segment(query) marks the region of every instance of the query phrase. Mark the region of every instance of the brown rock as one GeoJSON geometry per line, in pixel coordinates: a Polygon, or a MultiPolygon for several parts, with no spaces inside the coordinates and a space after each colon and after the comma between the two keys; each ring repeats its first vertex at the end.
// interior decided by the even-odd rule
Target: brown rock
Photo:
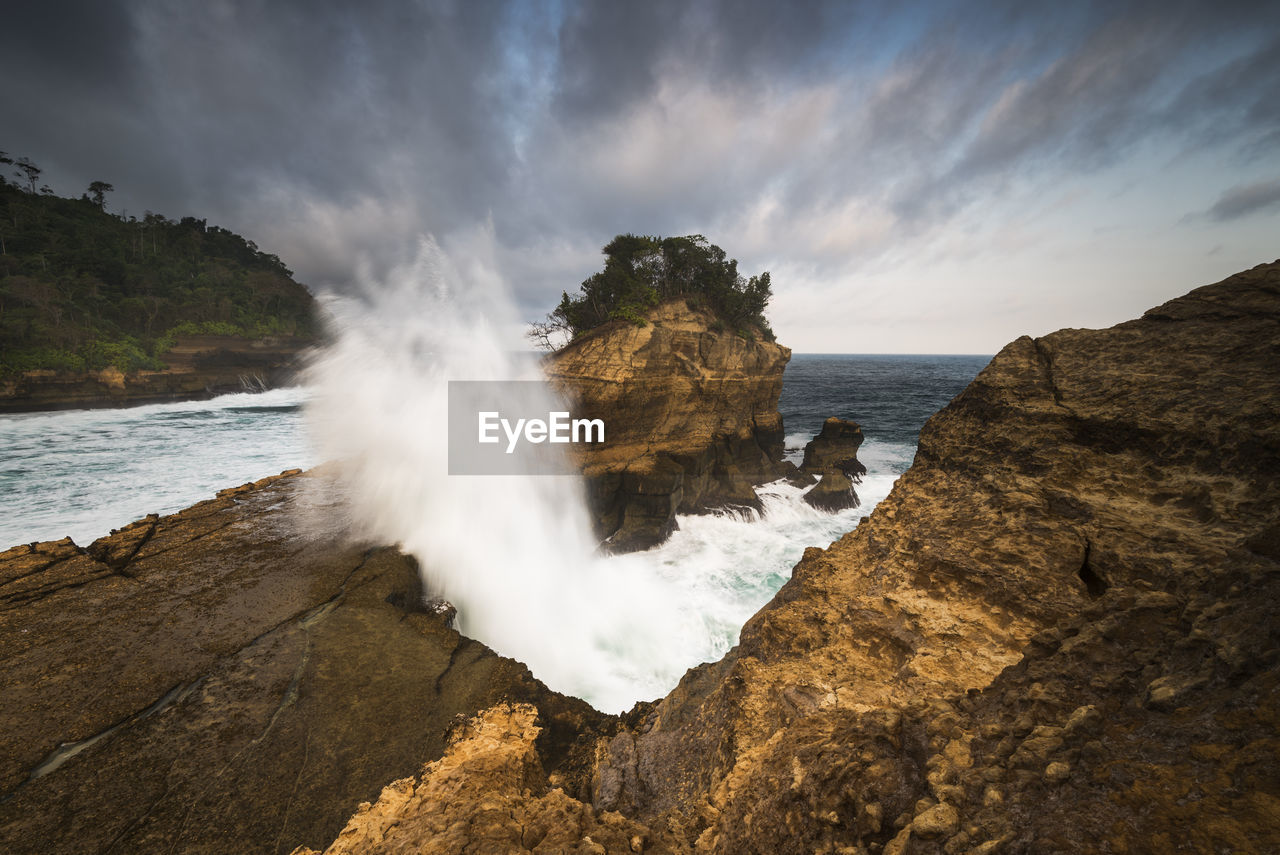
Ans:
{"type": "MultiPolygon", "coordinates": [[[[503,704],[485,710],[452,732],[443,757],[423,767],[420,777],[392,782],[373,805],[363,805],[323,855],[378,855],[408,852],[445,855],[467,851],[506,852],[577,852],[608,853],[673,851],[666,834],[653,835],[648,828],[613,812],[600,812],[557,789],[548,789],[536,746],[538,710],[529,704],[503,704]]],[[[319,855],[312,850],[299,848],[293,855],[319,855]]]]}
{"type": "Polygon", "coordinates": [[[836,835],[815,819],[836,804],[881,802],[887,817],[901,814],[929,791],[927,776],[905,755],[930,756],[929,733],[941,722],[932,700],[954,698],[948,732],[972,738],[969,766],[955,765],[954,783],[976,807],[969,836],[982,851],[1096,851],[1101,845],[1137,851],[1168,829],[1192,849],[1280,850],[1279,782],[1263,770],[1280,768],[1280,643],[1280,578],[1268,546],[1280,495],[1280,263],[1265,265],[1190,294],[1109,331],[1069,330],[1008,345],[966,390],[924,427],[915,464],[867,521],[826,550],[809,550],[777,597],[744,626],[738,647],[722,661],[692,670],[635,735],[634,788],[621,796],[641,821],[695,816],[697,802],[710,796],[719,811],[709,834],[721,851],[804,851],[879,842],[887,850],[922,846],[908,826],[891,842],[849,816],[836,835]],[[898,736],[911,750],[880,755],[865,723],[874,710],[903,711],[898,736]],[[832,706],[796,705],[786,686],[830,685],[832,706]],[[1049,802],[1043,796],[1047,766],[1068,768],[1049,802]],[[1220,755],[1190,749],[1210,743],[1237,747],[1220,755]]]}
{"type": "Polygon", "coordinates": [[[859,506],[859,501],[850,478],[842,471],[832,465],[822,471],[820,482],[803,495],[803,500],[812,507],[833,512],[859,506]]]}
{"type": "MultiPolygon", "coordinates": [[[[593,723],[605,720],[581,702],[550,694],[519,663],[500,657],[449,628],[449,616],[426,609],[416,563],[394,549],[354,547],[298,529],[292,514],[293,497],[302,477],[295,474],[233,489],[178,514],[143,520],[81,550],[68,539],[0,552],[0,851],[7,853],[153,852],[272,853],[300,842],[331,841],[358,803],[440,755],[448,722],[504,698],[537,702],[543,712],[543,766],[556,771],[580,736],[589,750],[593,723]]],[[[583,786],[582,776],[561,772],[567,785],[583,786]]]]}
{"type": "Polygon", "coordinates": [[[849,478],[857,479],[867,471],[855,455],[863,440],[862,428],[856,422],[830,417],[825,421],[819,434],[806,445],[801,469],[807,471],[820,471],[832,467],[839,469],[849,478]]]}
{"type": "Polygon", "coordinates": [[[911,829],[914,834],[927,839],[948,836],[955,833],[959,826],[959,813],[953,805],[946,803],[941,803],[916,816],[911,825],[911,829]]]}
{"type": "Polygon", "coordinates": [[[727,506],[759,507],[753,487],[787,474],[783,456],[783,427],[777,404],[790,350],[773,343],[715,329],[714,318],[679,299],[661,304],[649,313],[644,326],[618,321],[587,333],[547,359],[544,372],[568,397],[575,417],[604,419],[607,441],[601,446],[577,446],[597,535],[614,551],[641,549],[663,542],[673,529],[675,513],[696,513],[727,506]]]}

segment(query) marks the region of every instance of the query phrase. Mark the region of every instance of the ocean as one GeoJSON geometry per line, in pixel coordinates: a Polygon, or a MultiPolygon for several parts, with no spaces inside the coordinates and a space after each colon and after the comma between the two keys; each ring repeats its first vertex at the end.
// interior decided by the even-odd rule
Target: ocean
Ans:
{"type": "MultiPolygon", "coordinates": [[[[868,469],[857,488],[861,506],[833,514],[817,511],[801,501],[802,490],[781,482],[760,487],[764,513],[680,516],[679,529],[667,543],[648,551],[603,559],[613,579],[656,578],[680,615],[671,644],[631,646],[625,638],[599,638],[607,652],[606,665],[592,659],[591,669],[614,670],[613,679],[579,682],[571,675],[587,663],[555,662],[566,677],[548,680],[533,661],[534,671],[553,687],[586,697],[603,710],[619,711],[635,701],[665,695],[689,666],[719,658],[736,643],[740,625],[774,595],[807,546],[825,546],[856,526],[888,493],[897,477],[911,465],[920,426],[969,382],[990,359],[984,356],[891,356],[795,354],[786,372],[780,406],[786,428],[788,457],[798,463],[805,444],[830,415],[862,423],[865,439],[858,455],[868,469]]],[[[304,387],[224,396],[209,401],[139,406],[134,408],[0,415],[0,548],[69,536],[82,546],[149,513],[170,513],[212,496],[216,491],[290,469],[319,464],[304,413],[310,394],[304,387]]],[[[521,651],[498,647],[501,653],[521,658],[521,651]]],[[[462,628],[484,624],[462,616],[462,628]]]]}

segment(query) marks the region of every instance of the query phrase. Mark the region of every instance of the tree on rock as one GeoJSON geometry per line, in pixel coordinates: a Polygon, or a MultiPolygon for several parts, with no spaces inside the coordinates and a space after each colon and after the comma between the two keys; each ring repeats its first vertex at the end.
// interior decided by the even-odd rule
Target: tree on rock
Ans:
{"type": "Polygon", "coordinates": [[[563,293],[561,301],[544,322],[535,323],[529,334],[538,345],[550,348],[555,335],[564,334],[571,339],[602,324],[619,320],[643,324],[646,311],[662,301],[683,296],[692,304],[708,309],[725,325],[746,335],[754,330],[770,341],[774,337],[763,313],[772,294],[769,272],[747,279],[738,274],[736,259],[728,259],[725,251],[700,235],[667,238],[621,234],[604,247],[605,267],[582,282],[578,294],[563,293]]]}

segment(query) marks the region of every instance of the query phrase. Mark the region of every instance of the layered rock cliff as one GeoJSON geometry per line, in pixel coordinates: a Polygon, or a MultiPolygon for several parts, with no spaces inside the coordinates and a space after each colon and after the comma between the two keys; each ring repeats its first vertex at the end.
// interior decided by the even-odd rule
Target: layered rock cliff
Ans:
{"type": "Polygon", "coordinates": [[[1278,261],[1200,289],[1109,330],[1071,330],[1014,341],[922,431],[916,462],[869,518],[827,550],[809,549],[777,596],[743,627],[740,644],[721,661],[693,669],[664,700],[635,709],[619,734],[601,738],[575,783],[545,769],[533,745],[532,710],[498,706],[454,733],[443,760],[387,788],[378,801],[355,815],[329,852],[532,852],[894,853],[1280,852],[1280,400],[1280,266],[1278,261]]]}
{"type": "Polygon", "coordinates": [[[92,372],[35,370],[0,378],[0,413],[102,407],[201,399],[232,392],[256,391],[289,384],[295,380],[304,351],[316,343],[312,337],[275,336],[255,339],[235,336],[193,335],[178,337],[172,348],[163,354],[165,370],[142,370],[125,373],[114,367],[92,372]]]}
{"type": "Polygon", "coordinates": [[[709,313],[692,309],[681,299],[663,303],[650,312],[643,326],[619,321],[586,333],[546,360],[545,373],[570,399],[575,415],[605,420],[607,444],[599,448],[587,447],[579,452],[596,533],[615,552],[644,548],[663,541],[675,527],[675,513],[694,513],[728,505],[758,506],[753,486],[784,475],[782,421],[777,406],[790,349],[766,341],[748,339],[722,328],[709,313]]]}

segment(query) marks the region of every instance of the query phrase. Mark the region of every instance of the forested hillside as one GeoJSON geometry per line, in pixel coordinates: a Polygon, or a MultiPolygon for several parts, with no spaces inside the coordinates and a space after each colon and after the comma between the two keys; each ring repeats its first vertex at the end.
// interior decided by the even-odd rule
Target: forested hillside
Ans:
{"type": "Polygon", "coordinates": [[[176,221],[148,212],[141,218],[107,212],[106,197],[113,187],[96,181],[81,198],[63,198],[39,183],[40,169],[24,157],[15,161],[0,152],[0,206],[0,376],[39,368],[72,371],[95,370],[113,365],[123,371],[164,368],[164,355],[179,335],[205,334],[256,337],[284,335],[308,339],[314,337],[313,298],[280,260],[233,232],[188,216],[176,221]]]}

